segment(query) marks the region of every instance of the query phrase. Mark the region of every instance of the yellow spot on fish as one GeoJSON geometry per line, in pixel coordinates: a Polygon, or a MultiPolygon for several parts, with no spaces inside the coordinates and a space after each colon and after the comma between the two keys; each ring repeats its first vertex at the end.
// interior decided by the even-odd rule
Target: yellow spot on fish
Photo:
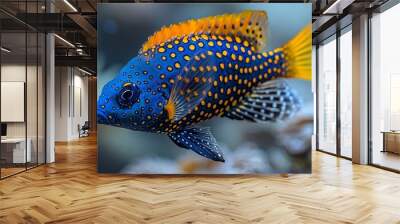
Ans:
{"type": "Polygon", "coordinates": [[[176,56],[176,54],[172,52],[170,55],[171,58],[175,58],[176,56]]]}
{"type": "Polygon", "coordinates": [[[182,52],[183,50],[184,52],[184,49],[181,45],[179,48],[178,46],[178,51],[182,52]]]}
{"type": "Polygon", "coordinates": [[[209,56],[213,55],[213,52],[211,51],[207,51],[207,53],[209,56]]]}
{"type": "Polygon", "coordinates": [[[239,46],[235,45],[233,47],[235,51],[238,51],[238,47],[239,46]]]}
{"type": "Polygon", "coordinates": [[[181,67],[179,62],[176,62],[175,64],[175,68],[180,68],[181,67]]]}
{"type": "Polygon", "coordinates": [[[235,37],[235,41],[238,43],[241,43],[241,38],[239,37],[235,37]]]}
{"type": "Polygon", "coordinates": [[[191,51],[195,50],[195,47],[192,43],[190,46],[189,44],[189,48],[191,51]]]}
{"type": "Polygon", "coordinates": [[[183,43],[188,43],[188,37],[186,35],[182,40],[183,43]]]}
{"type": "Polygon", "coordinates": [[[189,61],[190,60],[190,56],[186,55],[184,56],[184,60],[189,61]]]}
{"type": "Polygon", "coordinates": [[[165,52],[165,48],[161,47],[158,49],[159,54],[160,53],[164,53],[165,52]]]}
{"type": "Polygon", "coordinates": [[[167,84],[166,83],[162,83],[161,86],[161,87],[165,89],[166,87],[167,89],[167,84]]]}
{"type": "Polygon", "coordinates": [[[201,37],[202,38],[206,40],[208,40],[208,36],[204,34],[202,34],[201,37]]]}
{"type": "Polygon", "coordinates": [[[215,80],[213,83],[213,84],[215,87],[218,86],[218,82],[215,80]]]}
{"type": "Polygon", "coordinates": [[[208,44],[208,46],[212,46],[210,47],[214,46],[214,42],[213,41],[209,41],[208,44]]]}
{"type": "Polygon", "coordinates": [[[230,49],[230,47],[231,47],[229,43],[227,43],[225,44],[226,48],[230,49]]]}
{"type": "Polygon", "coordinates": [[[166,56],[162,56],[161,59],[164,61],[167,59],[166,56]]]}
{"type": "Polygon", "coordinates": [[[168,44],[167,47],[168,48],[170,49],[174,47],[173,46],[172,44],[168,44]]]}
{"type": "Polygon", "coordinates": [[[199,66],[199,70],[200,72],[204,72],[204,67],[203,66],[199,66]]]}
{"type": "Polygon", "coordinates": [[[245,53],[245,49],[246,48],[242,47],[240,49],[242,53],[245,53]]]}
{"type": "Polygon", "coordinates": [[[239,55],[238,58],[239,61],[242,61],[243,59],[242,55],[239,55]]]}
{"type": "Polygon", "coordinates": [[[171,66],[168,66],[167,69],[170,73],[173,69],[171,66]]]}
{"type": "Polygon", "coordinates": [[[235,100],[232,102],[232,106],[236,106],[237,104],[237,100],[235,100]]]}
{"type": "Polygon", "coordinates": [[[221,53],[225,56],[227,56],[227,54],[228,54],[226,50],[225,50],[221,53]]]}
{"type": "Polygon", "coordinates": [[[204,45],[204,43],[203,42],[199,42],[198,45],[199,47],[203,47],[204,45]]]}
{"type": "Polygon", "coordinates": [[[162,79],[163,79],[167,76],[165,74],[161,74],[160,77],[162,79]]]}
{"type": "Polygon", "coordinates": [[[215,72],[217,72],[217,67],[216,66],[212,66],[212,70],[215,72]]]}
{"type": "Polygon", "coordinates": [[[236,60],[236,55],[232,53],[231,55],[231,59],[234,60],[236,60]]]}
{"type": "Polygon", "coordinates": [[[221,53],[217,52],[216,55],[218,58],[222,58],[222,57],[221,53]]]}
{"type": "Polygon", "coordinates": [[[222,42],[221,41],[217,41],[217,46],[222,46],[222,42]]]}
{"type": "Polygon", "coordinates": [[[264,52],[261,54],[265,57],[269,56],[268,55],[266,52],[264,52]]]}
{"type": "Polygon", "coordinates": [[[225,67],[224,63],[220,63],[219,65],[221,69],[224,69],[225,67]]]}
{"type": "Polygon", "coordinates": [[[232,38],[229,36],[227,36],[226,39],[228,42],[232,42],[232,38]]]}
{"type": "Polygon", "coordinates": [[[249,46],[249,43],[246,39],[243,43],[244,46],[247,47],[249,46]]]}

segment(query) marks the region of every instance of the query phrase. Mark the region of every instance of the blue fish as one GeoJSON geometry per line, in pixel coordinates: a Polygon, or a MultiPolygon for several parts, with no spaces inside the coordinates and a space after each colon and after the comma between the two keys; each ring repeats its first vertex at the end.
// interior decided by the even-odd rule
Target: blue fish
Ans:
{"type": "Polygon", "coordinates": [[[200,127],[195,124],[215,117],[223,117],[254,122],[267,122],[283,120],[291,116],[298,110],[300,105],[297,97],[287,85],[278,78],[290,78],[311,79],[311,25],[307,26],[285,45],[272,51],[264,51],[267,35],[267,14],[263,11],[244,11],[236,14],[228,14],[191,20],[165,27],[151,36],[143,45],[137,56],[132,58],[120,71],[118,75],[104,86],[98,100],[98,123],[139,131],[167,134],[176,145],[188,149],[211,160],[224,162],[223,154],[209,128],[200,127]]]}

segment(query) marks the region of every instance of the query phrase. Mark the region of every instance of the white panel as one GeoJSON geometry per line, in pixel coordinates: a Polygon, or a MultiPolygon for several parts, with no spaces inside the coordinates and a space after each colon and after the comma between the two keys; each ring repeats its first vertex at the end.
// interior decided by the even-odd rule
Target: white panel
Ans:
{"type": "Polygon", "coordinates": [[[1,122],[24,122],[24,82],[1,82],[1,122]]]}

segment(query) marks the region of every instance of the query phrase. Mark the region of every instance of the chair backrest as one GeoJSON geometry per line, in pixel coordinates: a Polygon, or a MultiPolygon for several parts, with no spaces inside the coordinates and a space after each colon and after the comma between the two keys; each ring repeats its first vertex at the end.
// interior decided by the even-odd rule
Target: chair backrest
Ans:
{"type": "Polygon", "coordinates": [[[90,124],[89,121],[85,121],[84,125],[81,127],[84,128],[89,129],[90,128],[90,124]]]}

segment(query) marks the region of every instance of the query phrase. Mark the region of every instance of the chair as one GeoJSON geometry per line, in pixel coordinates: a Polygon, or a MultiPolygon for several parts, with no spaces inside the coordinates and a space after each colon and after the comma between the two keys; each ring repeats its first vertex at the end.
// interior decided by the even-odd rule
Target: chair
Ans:
{"type": "Polygon", "coordinates": [[[90,126],[89,121],[85,121],[84,125],[80,126],[78,123],[78,126],[79,138],[84,137],[85,137],[89,136],[89,132],[90,126]]]}

